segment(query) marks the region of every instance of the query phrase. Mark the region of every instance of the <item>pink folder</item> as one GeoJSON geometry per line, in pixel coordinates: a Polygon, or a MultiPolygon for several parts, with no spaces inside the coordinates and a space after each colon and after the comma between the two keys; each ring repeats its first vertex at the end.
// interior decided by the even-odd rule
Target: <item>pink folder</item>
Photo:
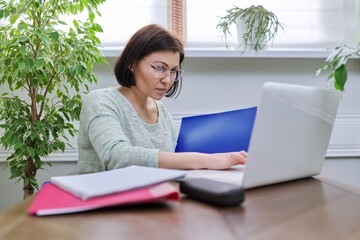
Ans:
{"type": "Polygon", "coordinates": [[[44,184],[28,209],[28,214],[40,216],[49,215],[66,214],[87,211],[106,207],[122,205],[128,205],[140,203],[148,203],[168,201],[176,201],[180,199],[180,194],[177,188],[167,182],[159,184],[123,192],[115,193],[92,198],[87,200],[83,200],[71,194],[51,183],[44,184]]]}

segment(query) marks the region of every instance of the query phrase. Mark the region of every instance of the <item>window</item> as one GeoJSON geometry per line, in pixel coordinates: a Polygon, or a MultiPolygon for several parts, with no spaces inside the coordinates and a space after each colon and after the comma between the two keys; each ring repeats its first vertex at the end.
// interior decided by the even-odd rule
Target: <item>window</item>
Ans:
{"type": "Polygon", "coordinates": [[[186,40],[186,18],[187,20],[186,13],[186,0],[168,0],[168,19],[169,24],[168,28],[182,37],[183,40],[186,40]]]}
{"type": "MultiPolygon", "coordinates": [[[[239,7],[245,7],[259,4],[270,10],[276,14],[280,22],[285,23],[285,31],[280,30],[272,46],[275,48],[326,48],[345,43],[350,45],[354,45],[357,29],[355,7],[355,1],[351,0],[307,0],[299,1],[277,0],[244,0],[240,1],[232,0],[211,1],[207,0],[187,0],[187,20],[188,24],[187,29],[187,47],[197,47],[202,46],[217,47],[224,46],[223,40],[216,26],[219,20],[218,16],[224,16],[227,9],[231,8],[233,4],[239,7]]],[[[236,43],[236,29],[234,25],[232,33],[232,36],[228,41],[236,43]]]]}
{"type": "Polygon", "coordinates": [[[167,0],[120,0],[107,0],[105,3],[99,6],[99,10],[102,16],[96,20],[102,26],[104,33],[99,34],[99,35],[104,47],[117,47],[124,46],[126,42],[134,32],[143,26],[152,23],[159,24],[164,27],[167,27],[167,0]]]}
{"type": "MultiPolygon", "coordinates": [[[[131,35],[139,28],[150,23],[156,23],[166,27],[173,27],[171,22],[168,22],[168,15],[172,8],[171,2],[183,3],[182,7],[187,9],[179,13],[186,17],[182,30],[186,39],[186,48],[225,48],[224,38],[216,27],[220,16],[225,15],[227,10],[234,4],[239,7],[245,7],[254,4],[260,4],[274,12],[285,26],[285,31],[280,30],[272,45],[273,48],[291,49],[298,48],[322,49],[329,48],[345,43],[354,46],[358,27],[355,9],[355,0],[308,0],[298,1],[276,0],[204,0],[172,0],[120,0],[107,0],[99,9],[103,15],[97,21],[105,31],[99,36],[105,48],[118,48],[124,45],[131,35]]],[[[230,43],[236,43],[236,29],[233,25],[232,37],[228,39],[230,43]]]]}

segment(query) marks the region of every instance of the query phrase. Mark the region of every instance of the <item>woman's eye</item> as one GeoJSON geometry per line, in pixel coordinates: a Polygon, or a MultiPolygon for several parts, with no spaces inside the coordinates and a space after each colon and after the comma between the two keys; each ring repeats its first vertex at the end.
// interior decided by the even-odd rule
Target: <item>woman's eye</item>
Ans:
{"type": "Polygon", "coordinates": [[[155,69],[158,71],[165,72],[166,70],[164,66],[155,66],[155,69]]]}

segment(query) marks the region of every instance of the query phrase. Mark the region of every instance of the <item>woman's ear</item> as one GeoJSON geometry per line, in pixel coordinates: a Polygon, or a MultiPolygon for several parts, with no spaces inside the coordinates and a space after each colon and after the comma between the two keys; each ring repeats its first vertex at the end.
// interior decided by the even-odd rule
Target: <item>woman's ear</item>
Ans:
{"type": "Polygon", "coordinates": [[[132,64],[127,68],[132,72],[134,71],[134,65],[132,64]]]}

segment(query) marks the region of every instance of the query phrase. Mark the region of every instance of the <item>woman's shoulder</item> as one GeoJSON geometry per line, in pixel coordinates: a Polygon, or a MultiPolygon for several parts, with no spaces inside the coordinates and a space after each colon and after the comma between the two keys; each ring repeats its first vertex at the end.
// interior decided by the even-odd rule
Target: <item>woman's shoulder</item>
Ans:
{"type": "Polygon", "coordinates": [[[95,89],[86,94],[85,98],[103,97],[108,97],[115,94],[113,93],[118,90],[117,89],[116,87],[107,87],[109,88],[105,88],[95,89]]]}
{"type": "Polygon", "coordinates": [[[118,89],[115,87],[107,87],[109,88],[105,88],[97,89],[93,90],[86,94],[84,98],[84,102],[96,102],[98,103],[103,102],[107,102],[112,101],[115,99],[119,98],[118,89]]]}
{"type": "Polygon", "coordinates": [[[116,87],[108,87],[110,88],[105,88],[93,90],[86,95],[83,99],[83,102],[85,106],[87,106],[92,109],[97,109],[120,108],[118,107],[123,108],[125,103],[121,97],[121,95],[116,87]]]}

